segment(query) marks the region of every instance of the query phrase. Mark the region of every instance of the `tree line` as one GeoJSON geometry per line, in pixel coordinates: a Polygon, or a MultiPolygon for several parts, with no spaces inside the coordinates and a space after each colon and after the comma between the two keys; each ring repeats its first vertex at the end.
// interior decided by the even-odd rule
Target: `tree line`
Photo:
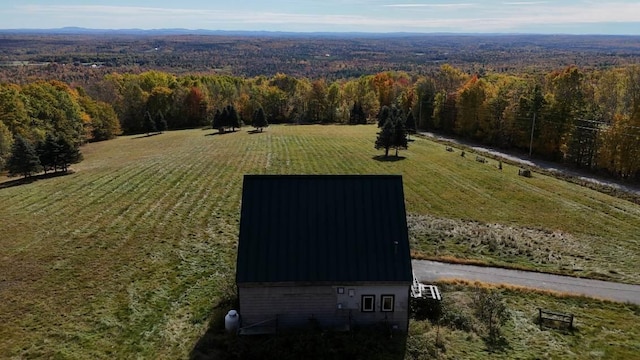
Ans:
{"type": "Polygon", "coordinates": [[[26,85],[0,84],[0,170],[7,168],[9,174],[27,176],[40,171],[67,171],[68,165],[80,161],[81,157],[79,146],[89,141],[97,141],[111,139],[121,133],[119,119],[111,104],[95,100],[84,92],[81,88],[73,89],[66,84],[58,81],[37,81],[26,85]]]}
{"type": "Polygon", "coordinates": [[[410,115],[419,130],[443,133],[506,149],[519,150],[540,158],[569,163],[581,168],[604,172],[620,178],[636,180],[640,177],[640,65],[635,65],[604,70],[586,70],[571,66],[550,73],[518,76],[483,72],[470,74],[446,64],[430,74],[422,75],[391,71],[328,82],[323,79],[298,78],[284,74],[248,78],[225,75],[194,75],[178,76],[156,70],[137,74],[108,74],[87,95],[83,89],[72,89],[60,82],[38,82],[21,86],[8,84],[0,87],[0,154],[7,153],[7,139],[19,134],[30,140],[42,140],[51,129],[62,129],[80,142],[108,139],[122,131],[128,134],[148,132],[151,128],[149,118],[162,118],[167,130],[207,126],[222,130],[252,123],[260,110],[266,123],[337,123],[352,124],[375,123],[382,108],[397,108],[407,119],[410,115]]]}
{"type": "Polygon", "coordinates": [[[83,158],[78,146],[65,137],[48,134],[45,139],[37,143],[35,147],[26,139],[19,135],[15,137],[12,147],[10,156],[8,158],[6,166],[9,176],[16,176],[20,175],[26,178],[31,176],[35,173],[42,171],[46,174],[51,171],[56,172],[67,172],[69,165],[80,162],[83,158]]]}

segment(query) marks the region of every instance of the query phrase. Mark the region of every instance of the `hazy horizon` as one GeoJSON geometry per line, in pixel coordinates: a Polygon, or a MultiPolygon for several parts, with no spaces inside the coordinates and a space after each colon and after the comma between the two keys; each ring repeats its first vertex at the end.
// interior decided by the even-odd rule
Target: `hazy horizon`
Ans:
{"type": "Polygon", "coordinates": [[[0,4],[0,21],[4,30],[55,29],[70,27],[103,30],[136,29],[175,29],[225,31],[316,32],[335,32],[384,33],[405,32],[414,33],[543,34],[640,35],[640,1],[599,2],[570,0],[561,3],[549,1],[480,1],[334,0],[317,1],[303,0],[273,0],[267,3],[256,0],[237,2],[225,2],[197,0],[169,1],[165,0],[149,1],[94,1],[88,5],[83,1],[74,0],[46,1],[42,0],[27,0],[19,4],[0,4]]]}

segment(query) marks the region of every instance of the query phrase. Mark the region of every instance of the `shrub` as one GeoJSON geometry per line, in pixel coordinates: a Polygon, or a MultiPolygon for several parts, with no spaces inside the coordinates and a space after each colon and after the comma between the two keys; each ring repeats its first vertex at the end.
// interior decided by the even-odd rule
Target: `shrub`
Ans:
{"type": "Polygon", "coordinates": [[[491,290],[484,288],[477,288],[474,295],[473,303],[476,317],[480,320],[485,327],[487,332],[487,337],[490,342],[494,342],[499,339],[501,326],[505,324],[509,317],[509,312],[503,300],[501,293],[495,290],[491,290]]]}

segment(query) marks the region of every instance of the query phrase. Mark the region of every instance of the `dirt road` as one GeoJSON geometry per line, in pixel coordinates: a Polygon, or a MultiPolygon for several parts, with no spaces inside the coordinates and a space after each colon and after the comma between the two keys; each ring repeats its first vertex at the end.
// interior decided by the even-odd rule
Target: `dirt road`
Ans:
{"type": "Polygon", "coordinates": [[[496,284],[505,284],[530,288],[556,291],[621,302],[630,302],[640,305],[640,285],[633,285],[564,276],[533,272],[466,265],[452,264],[421,260],[412,260],[414,274],[418,280],[424,283],[440,280],[460,279],[470,281],[477,281],[496,284]]]}

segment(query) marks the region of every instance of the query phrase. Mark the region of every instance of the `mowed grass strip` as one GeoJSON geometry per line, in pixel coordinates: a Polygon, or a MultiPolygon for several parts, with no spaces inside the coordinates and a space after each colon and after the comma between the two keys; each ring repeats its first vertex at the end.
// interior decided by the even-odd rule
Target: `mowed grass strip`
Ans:
{"type": "MultiPolygon", "coordinates": [[[[74,174],[35,182],[27,185],[0,189],[0,259],[0,357],[126,357],[134,354],[148,358],[184,358],[207,326],[212,307],[232,288],[243,174],[403,174],[407,209],[414,217],[426,216],[567,233],[578,242],[588,240],[590,251],[588,262],[595,269],[629,282],[638,282],[640,206],[535,173],[531,179],[517,177],[517,169],[506,164],[501,172],[494,164],[482,164],[446,151],[443,146],[418,137],[398,161],[379,161],[380,152],[373,148],[376,126],[270,126],[264,133],[251,134],[244,130],[219,136],[211,130],[174,131],[155,136],[129,136],[83,147],[85,161],[73,166],[74,174]]],[[[463,242],[450,247],[445,241],[446,255],[505,264],[501,253],[476,252],[463,242]]],[[[536,268],[541,264],[524,254],[507,259],[523,267],[536,268]]],[[[414,239],[427,252],[432,244],[442,245],[443,241],[425,236],[414,239]]],[[[555,251],[565,245],[550,238],[539,246],[555,251]]]]}

